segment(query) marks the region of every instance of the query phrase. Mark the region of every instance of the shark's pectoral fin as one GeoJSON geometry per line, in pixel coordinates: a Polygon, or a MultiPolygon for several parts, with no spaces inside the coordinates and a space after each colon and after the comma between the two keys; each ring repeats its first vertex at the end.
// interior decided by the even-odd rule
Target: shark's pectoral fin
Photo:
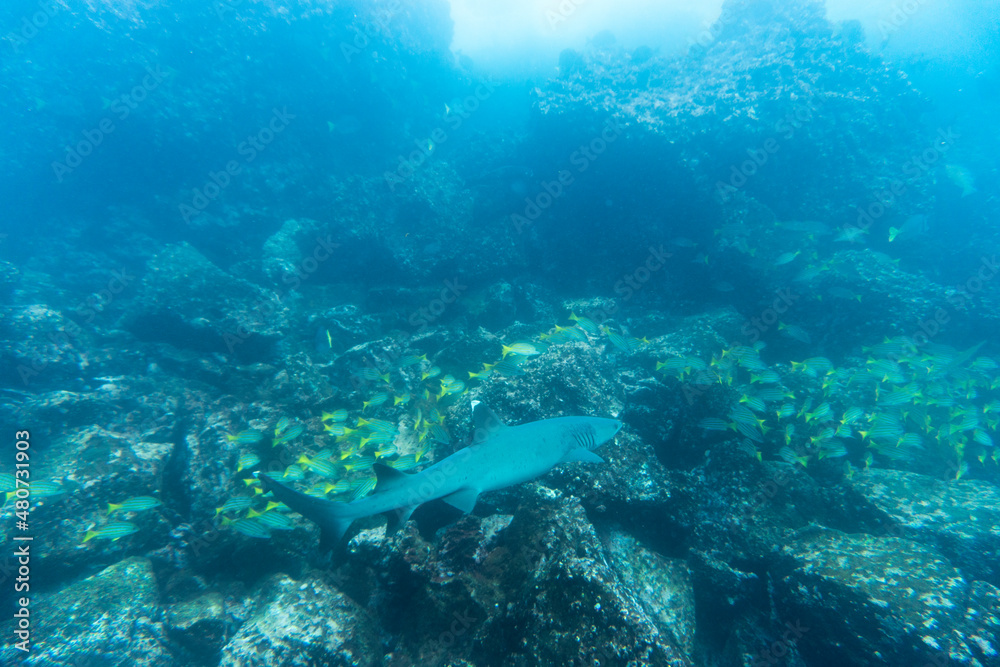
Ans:
{"type": "Polygon", "coordinates": [[[571,462],[600,463],[606,462],[599,456],[590,450],[582,447],[570,451],[561,459],[560,463],[571,462]]]}
{"type": "Polygon", "coordinates": [[[479,491],[473,488],[463,488],[446,496],[442,497],[443,501],[465,513],[468,513],[472,511],[478,499],[479,491]]]}
{"type": "Polygon", "coordinates": [[[401,507],[386,513],[387,522],[386,529],[386,534],[389,535],[393,534],[409,520],[417,505],[401,507]]]}

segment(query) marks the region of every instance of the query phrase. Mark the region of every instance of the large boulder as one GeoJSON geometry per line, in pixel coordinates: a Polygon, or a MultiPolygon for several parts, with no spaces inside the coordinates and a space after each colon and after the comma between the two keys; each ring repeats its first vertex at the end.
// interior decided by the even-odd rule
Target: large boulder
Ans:
{"type": "Polygon", "coordinates": [[[215,353],[234,356],[238,360],[260,361],[271,357],[276,344],[288,331],[287,308],[274,293],[225,273],[188,244],[182,243],[167,248],[150,261],[134,307],[125,317],[123,325],[140,339],[167,342],[177,347],[193,349],[204,354],[215,353]]]}
{"type": "Polygon", "coordinates": [[[312,576],[297,582],[285,575],[273,575],[260,584],[255,591],[255,607],[252,615],[223,649],[220,665],[224,667],[290,667],[322,664],[332,667],[372,667],[382,664],[382,654],[375,629],[363,610],[320,577],[312,576]]]}
{"type": "Polygon", "coordinates": [[[962,481],[947,480],[895,470],[872,469],[853,477],[852,489],[862,497],[859,511],[864,513],[872,528],[936,548],[970,579],[980,579],[1000,588],[1000,562],[984,555],[1000,553],[1000,491],[994,485],[974,480],[962,481]]]}
{"type": "MultiPolygon", "coordinates": [[[[25,664],[34,666],[71,665],[75,667],[126,664],[148,667],[170,667],[177,664],[168,649],[163,629],[155,576],[150,561],[140,558],[131,558],[110,566],[98,574],[42,596],[30,607],[32,623],[31,652],[26,655],[9,645],[0,648],[0,663],[15,664],[22,658],[25,664]]],[[[5,638],[13,637],[13,629],[8,621],[4,634],[5,638]]]]}
{"type": "Polygon", "coordinates": [[[975,655],[990,655],[985,664],[997,664],[996,649],[978,636],[983,629],[996,627],[988,619],[996,612],[979,604],[990,603],[993,587],[981,588],[976,599],[970,599],[970,583],[935,549],[904,539],[845,534],[830,529],[810,528],[802,531],[781,549],[782,562],[773,569],[775,611],[789,628],[783,649],[795,646],[807,661],[860,665],[903,664],[938,664],[942,658],[958,664],[976,664],[975,655]]]}

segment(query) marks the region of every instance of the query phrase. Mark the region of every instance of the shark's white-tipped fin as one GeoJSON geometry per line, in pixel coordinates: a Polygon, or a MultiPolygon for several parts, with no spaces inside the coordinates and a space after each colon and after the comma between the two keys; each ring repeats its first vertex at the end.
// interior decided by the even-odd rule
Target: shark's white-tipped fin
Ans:
{"type": "Polygon", "coordinates": [[[473,423],[474,429],[473,444],[481,444],[495,435],[508,428],[500,418],[488,407],[483,403],[474,400],[472,403],[473,423]]]}
{"type": "Polygon", "coordinates": [[[464,488],[441,498],[443,501],[467,514],[472,511],[478,499],[479,491],[473,488],[464,488]]]}
{"type": "Polygon", "coordinates": [[[566,454],[560,461],[560,463],[571,462],[598,463],[605,463],[604,459],[588,449],[582,447],[573,450],[566,454]]]}

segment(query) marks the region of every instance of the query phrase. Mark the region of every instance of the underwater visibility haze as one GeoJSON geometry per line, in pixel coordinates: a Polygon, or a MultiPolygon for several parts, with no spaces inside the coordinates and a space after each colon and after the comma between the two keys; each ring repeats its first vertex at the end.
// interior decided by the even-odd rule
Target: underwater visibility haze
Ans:
{"type": "Polygon", "coordinates": [[[487,667],[1000,665],[1000,30],[1000,1],[934,0],[548,0],[6,0],[0,7],[0,597],[0,665],[487,667]]]}

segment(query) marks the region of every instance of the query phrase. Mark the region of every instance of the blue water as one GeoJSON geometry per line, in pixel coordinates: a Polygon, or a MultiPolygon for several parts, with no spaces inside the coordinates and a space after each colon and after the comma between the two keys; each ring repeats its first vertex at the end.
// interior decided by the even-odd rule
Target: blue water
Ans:
{"type": "MultiPolygon", "coordinates": [[[[1000,323],[1000,63],[997,2],[875,4],[731,0],[718,7],[568,2],[474,6],[445,0],[143,2],[14,1],[0,7],[0,387],[4,557],[13,564],[19,536],[33,535],[30,586],[20,591],[14,566],[3,570],[0,598],[12,615],[32,600],[31,651],[8,620],[3,664],[120,664],[146,652],[148,664],[797,664],[981,664],[996,664],[997,632],[885,603],[902,625],[927,622],[933,642],[884,630],[875,614],[850,616],[844,577],[827,594],[843,628],[795,595],[806,526],[933,550],[907,563],[945,562],[962,592],[996,585],[989,509],[999,479],[1000,323]],[[601,451],[606,467],[565,463],[540,482],[580,502],[576,515],[525,484],[481,497],[470,519],[428,504],[396,539],[365,522],[324,562],[315,526],[262,492],[255,470],[326,501],[350,502],[378,492],[389,467],[408,474],[459,450],[473,438],[469,400],[485,402],[511,425],[572,414],[622,420],[623,432],[601,451]],[[968,512],[939,530],[881,503],[889,486],[968,512]],[[309,622],[354,628],[346,644],[302,639],[309,622]],[[108,629],[68,611],[104,601],[120,623],[108,629]],[[289,621],[260,641],[262,618],[287,618],[290,609],[314,621],[289,621]],[[786,622],[834,628],[781,640],[786,622]],[[313,583],[320,602],[288,601],[301,580],[313,583]],[[21,518],[15,474],[35,484],[21,518]],[[589,565],[563,572],[546,565],[546,553],[589,565]],[[107,508],[135,497],[154,499],[133,512],[107,508]],[[203,624],[183,625],[194,602],[203,624]],[[575,589],[576,576],[607,587],[575,589]]],[[[978,589],[960,604],[992,614],[991,592],[978,589]]],[[[882,588],[850,592],[877,606],[882,588]]]]}

